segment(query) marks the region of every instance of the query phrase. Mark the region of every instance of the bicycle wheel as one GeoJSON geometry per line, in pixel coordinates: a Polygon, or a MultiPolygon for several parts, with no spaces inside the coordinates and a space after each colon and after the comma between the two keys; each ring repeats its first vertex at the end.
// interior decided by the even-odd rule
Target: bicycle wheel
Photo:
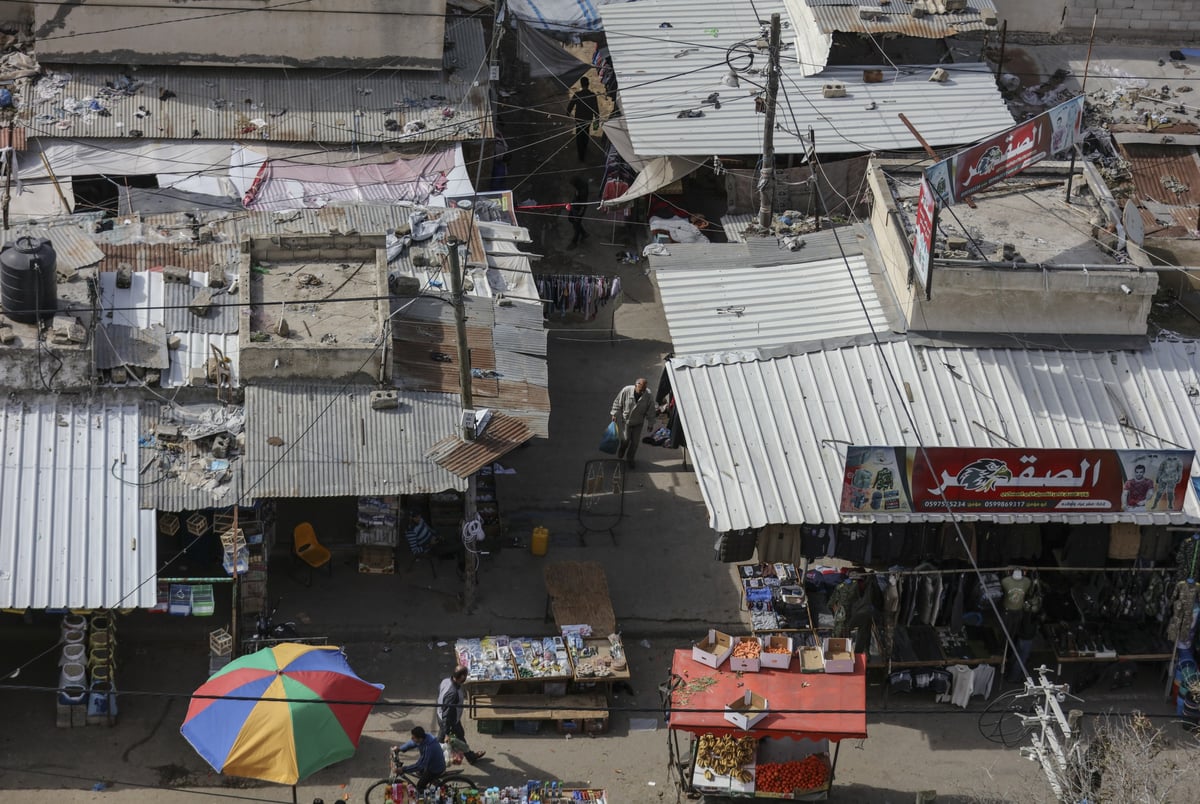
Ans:
{"type": "Polygon", "coordinates": [[[366,790],[364,797],[366,804],[384,804],[389,801],[387,790],[392,783],[391,779],[379,779],[366,790]]]}

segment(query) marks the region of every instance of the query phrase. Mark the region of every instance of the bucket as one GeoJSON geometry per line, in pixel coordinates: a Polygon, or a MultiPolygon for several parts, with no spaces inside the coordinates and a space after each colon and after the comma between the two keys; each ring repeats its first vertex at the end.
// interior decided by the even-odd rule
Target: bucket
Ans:
{"type": "Polygon", "coordinates": [[[68,663],[75,663],[82,664],[86,663],[86,647],[81,643],[72,643],[64,646],[60,660],[59,665],[62,666],[68,663]]]}
{"type": "Polygon", "coordinates": [[[549,532],[547,528],[539,526],[533,529],[530,546],[531,552],[534,556],[544,556],[548,552],[549,542],[549,532]]]}
{"type": "Polygon", "coordinates": [[[82,686],[86,684],[86,669],[83,664],[76,662],[71,662],[63,665],[60,677],[59,687],[64,688],[70,686],[82,686]]]}
{"type": "Polygon", "coordinates": [[[107,648],[94,648],[89,652],[88,659],[88,667],[93,668],[100,666],[110,666],[114,663],[113,660],[112,651],[107,648]]]}
{"type": "Polygon", "coordinates": [[[61,705],[67,706],[71,706],[84,704],[87,700],[88,694],[87,689],[81,685],[64,685],[59,692],[58,698],[61,705]]]}
{"type": "Polygon", "coordinates": [[[69,614],[65,615],[61,623],[61,632],[64,637],[71,633],[77,632],[83,635],[87,630],[87,622],[86,618],[80,615],[69,614]]]}
{"type": "Polygon", "coordinates": [[[114,718],[117,714],[117,700],[114,686],[110,682],[93,681],[87,702],[88,710],[87,714],[89,718],[105,717],[114,718]]]}

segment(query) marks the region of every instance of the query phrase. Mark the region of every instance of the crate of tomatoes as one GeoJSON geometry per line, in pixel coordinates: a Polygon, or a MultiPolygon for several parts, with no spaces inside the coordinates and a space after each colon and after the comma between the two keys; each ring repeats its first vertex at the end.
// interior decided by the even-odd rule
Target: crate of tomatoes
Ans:
{"type": "Polygon", "coordinates": [[[813,754],[801,760],[759,763],[756,770],[755,796],[788,799],[796,799],[827,790],[830,782],[830,766],[825,754],[813,754]]]}

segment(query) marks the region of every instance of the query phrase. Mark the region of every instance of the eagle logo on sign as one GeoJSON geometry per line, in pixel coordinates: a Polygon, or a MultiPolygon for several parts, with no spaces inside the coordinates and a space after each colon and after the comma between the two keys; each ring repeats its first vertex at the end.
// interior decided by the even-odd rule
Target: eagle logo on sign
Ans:
{"type": "Polygon", "coordinates": [[[994,490],[997,483],[1000,479],[1008,479],[1012,477],[1012,473],[1004,461],[993,458],[982,458],[962,467],[957,474],[957,486],[967,490],[977,492],[989,492],[994,490]]]}

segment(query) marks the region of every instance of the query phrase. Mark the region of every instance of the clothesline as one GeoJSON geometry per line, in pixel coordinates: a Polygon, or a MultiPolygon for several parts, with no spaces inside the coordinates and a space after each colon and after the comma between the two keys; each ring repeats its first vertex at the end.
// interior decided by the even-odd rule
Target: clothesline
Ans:
{"type": "Polygon", "coordinates": [[[585,319],[590,321],[596,316],[600,308],[610,301],[619,297],[621,292],[621,282],[619,277],[609,277],[590,275],[539,275],[536,279],[539,294],[544,303],[544,317],[548,318],[553,314],[582,313],[585,319]]]}

